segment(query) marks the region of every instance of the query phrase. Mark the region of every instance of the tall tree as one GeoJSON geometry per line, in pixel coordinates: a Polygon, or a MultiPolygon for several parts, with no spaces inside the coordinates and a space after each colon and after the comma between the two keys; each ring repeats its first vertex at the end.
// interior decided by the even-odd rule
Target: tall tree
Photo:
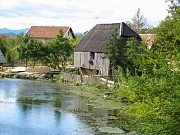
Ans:
{"type": "Polygon", "coordinates": [[[137,33],[141,33],[141,31],[147,27],[147,22],[144,16],[141,12],[141,9],[139,8],[138,7],[137,11],[136,11],[134,16],[133,16],[131,25],[132,29],[134,29],[137,33]]]}
{"type": "MultiPolygon", "coordinates": [[[[135,67],[132,61],[127,54],[129,50],[131,47],[127,45],[128,38],[120,37],[118,33],[119,33],[118,30],[115,30],[113,34],[112,34],[108,43],[107,42],[107,47],[105,52],[105,56],[109,58],[111,63],[110,63],[112,68],[115,70],[118,69],[119,65],[121,67],[124,75],[128,72],[127,71],[131,73],[133,76],[135,73],[135,67]]],[[[134,44],[135,47],[138,44],[134,44]]]]}
{"type": "MultiPolygon", "coordinates": [[[[3,46],[4,46],[3,51],[3,52],[8,63],[13,66],[16,61],[17,63],[18,58],[17,47],[21,45],[22,43],[23,35],[21,34],[11,37],[7,37],[2,41],[4,41],[3,46]]],[[[0,45],[2,42],[0,41],[1,42],[0,45]]]]}
{"type": "Polygon", "coordinates": [[[178,19],[179,21],[180,17],[180,0],[166,0],[166,2],[170,2],[169,9],[170,10],[168,10],[170,14],[171,14],[174,19],[178,19]]]}
{"type": "Polygon", "coordinates": [[[30,43],[27,47],[27,48],[29,52],[29,58],[33,63],[33,68],[35,66],[36,62],[40,61],[45,55],[44,53],[43,44],[42,42],[36,40],[32,40],[31,38],[30,43]]]}
{"type": "Polygon", "coordinates": [[[4,55],[6,54],[7,50],[7,37],[4,35],[0,35],[0,49],[4,55]]]}
{"type": "MultiPolygon", "coordinates": [[[[128,87],[121,88],[118,93],[120,97],[126,97],[134,103],[127,112],[135,116],[135,120],[131,120],[134,129],[142,134],[173,135],[180,134],[180,127],[179,129],[180,121],[180,116],[179,118],[180,110],[180,74],[180,61],[179,63],[180,55],[180,33],[179,35],[180,27],[180,20],[177,20],[180,16],[176,15],[179,13],[177,5],[172,4],[170,10],[173,12],[171,17],[165,20],[160,24],[156,30],[156,39],[155,48],[151,50],[143,49],[143,47],[141,51],[131,50],[139,53],[132,53],[131,51],[127,54],[132,59],[133,63],[139,67],[143,71],[141,76],[128,76],[128,79],[126,80],[126,84],[128,87]],[[172,7],[175,9],[173,11],[172,7]]],[[[128,47],[136,43],[132,42],[128,42],[128,47]]],[[[178,1],[172,0],[173,2],[178,1]]]]}
{"type": "Polygon", "coordinates": [[[73,51],[73,46],[74,46],[72,42],[68,38],[64,37],[64,35],[62,31],[59,31],[61,32],[57,35],[56,39],[55,39],[51,42],[49,44],[50,53],[49,58],[50,64],[52,67],[60,69],[62,66],[62,69],[66,69],[64,68],[66,67],[68,58],[72,55],[73,51]],[[59,66],[60,64],[61,62],[61,67],[59,66]]]}
{"type": "Polygon", "coordinates": [[[29,59],[29,52],[28,48],[30,41],[30,39],[28,35],[25,35],[25,36],[22,41],[23,41],[23,44],[21,45],[17,48],[19,60],[25,60],[26,67],[27,67],[27,63],[29,59]]]}
{"type": "Polygon", "coordinates": [[[172,58],[175,45],[176,46],[180,46],[180,33],[179,35],[180,27],[180,0],[167,0],[171,2],[171,4],[169,6],[169,13],[171,13],[171,16],[163,21],[161,23],[155,30],[156,34],[157,34],[156,39],[156,48],[161,49],[161,51],[163,51],[167,52],[167,54],[168,58],[172,58]]]}
{"type": "Polygon", "coordinates": [[[23,44],[18,47],[17,50],[19,54],[19,59],[21,60],[25,60],[26,66],[27,68],[27,63],[28,61],[32,61],[33,63],[33,67],[35,66],[36,62],[40,61],[40,59],[41,61],[44,56],[45,58],[45,50],[43,46],[42,42],[35,40],[32,39],[27,36],[29,35],[26,35],[23,39],[23,44]]]}

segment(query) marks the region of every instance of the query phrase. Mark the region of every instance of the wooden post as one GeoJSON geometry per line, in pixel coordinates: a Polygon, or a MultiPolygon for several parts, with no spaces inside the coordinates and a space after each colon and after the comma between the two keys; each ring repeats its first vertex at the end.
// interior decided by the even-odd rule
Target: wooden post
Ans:
{"type": "Polygon", "coordinates": [[[80,80],[82,86],[82,69],[80,67],[80,80]]]}

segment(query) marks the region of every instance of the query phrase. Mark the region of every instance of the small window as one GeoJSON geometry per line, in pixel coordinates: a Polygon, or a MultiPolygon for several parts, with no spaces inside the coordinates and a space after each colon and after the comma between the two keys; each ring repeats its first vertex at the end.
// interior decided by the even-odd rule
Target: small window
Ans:
{"type": "Polygon", "coordinates": [[[95,59],[95,52],[90,52],[90,59],[93,60],[95,59]]]}

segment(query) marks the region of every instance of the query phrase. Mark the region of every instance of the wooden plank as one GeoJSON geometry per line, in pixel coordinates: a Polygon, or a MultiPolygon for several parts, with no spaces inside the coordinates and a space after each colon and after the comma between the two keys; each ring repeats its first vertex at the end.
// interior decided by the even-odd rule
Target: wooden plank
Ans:
{"type": "Polygon", "coordinates": [[[100,72],[104,75],[108,75],[108,71],[110,70],[110,63],[109,59],[105,58],[103,58],[104,54],[102,53],[95,53],[95,59],[91,61],[94,63],[92,64],[89,62],[90,58],[90,52],[75,52],[74,55],[74,66],[79,68],[81,67],[87,69],[97,70],[102,71],[100,72]]]}
{"type": "Polygon", "coordinates": [[[26,72],[30,72],[42,74],[43,73],[49,73],[50,72],[50,68],[48,67],[36,67],[34,68],[28,68],[24,71],[26,72]]]}

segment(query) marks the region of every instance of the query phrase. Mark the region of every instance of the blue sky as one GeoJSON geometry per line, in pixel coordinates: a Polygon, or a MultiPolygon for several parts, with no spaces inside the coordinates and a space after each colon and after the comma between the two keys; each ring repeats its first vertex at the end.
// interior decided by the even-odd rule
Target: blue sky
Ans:
{"type": "Polygon", "coordinates": [[[18,29],[27,28],[31,26],[71,26],[74,32],[84,32],[91,29],[95,25],[99,23],[113,23],[130,21],[139,7],[142,13],[147,20],[147,23],[152,26],[156,26],[168,15],[167,11],[168,5],[164,0],[0,0],[0,28],[18,29]]]}

